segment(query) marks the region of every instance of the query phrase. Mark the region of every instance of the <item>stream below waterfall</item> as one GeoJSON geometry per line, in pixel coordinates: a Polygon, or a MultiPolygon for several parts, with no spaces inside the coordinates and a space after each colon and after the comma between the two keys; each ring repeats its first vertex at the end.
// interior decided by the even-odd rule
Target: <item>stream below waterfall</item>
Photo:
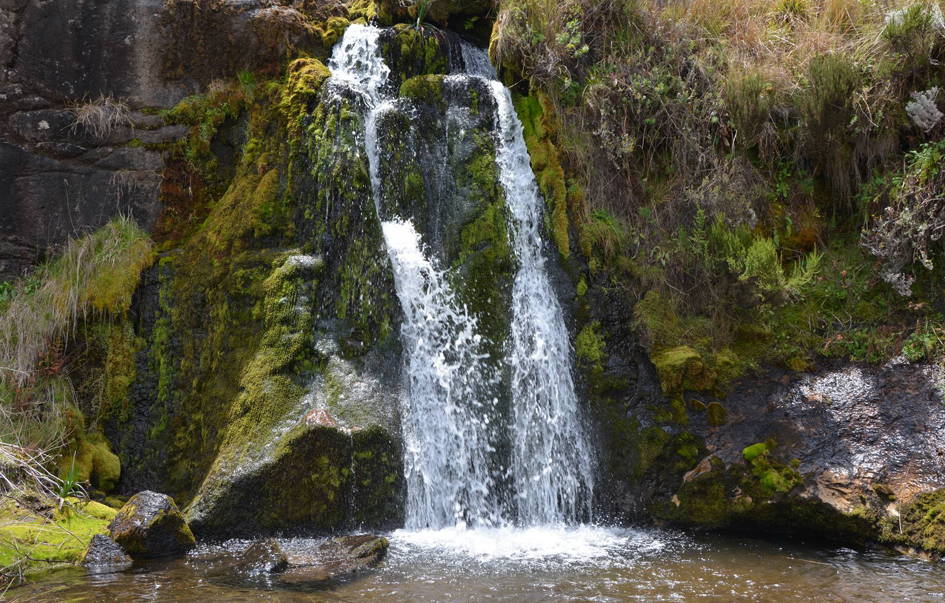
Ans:
{"type": "MultiPolygon", "coordinates": [[[[220,554],[221,549],[242,550],[246,542],[232,542],[222,547],[202,546],[184,559],[144,562],[123,573],[87,575],[81,570],[58,572],[7,593],[13,601],[78,603],[83,602],[130,603],[134,602],[229,603],[256,601],[317,603],[367,601],[426,603],[497,601],[513,603],[754,601],[770,603],[791,602],[932,602],[945,600],[945,575],[938,565],[881,550],[859,551],[819,543],[815,546],[796,540],[771,540],[735,536],[689,535],[663,530],[624,530],[583,527],[571,530],[539,528],[524,530],[496,529],[393,532],[388,557],[376,569],[353,580],[318,586],[287,583],[277,576],[255,577],[238,574],[230,556],[220,554]]],[[[315,546],[317,540],[281,540],[283,548],[289,554],[315,546]]]]}

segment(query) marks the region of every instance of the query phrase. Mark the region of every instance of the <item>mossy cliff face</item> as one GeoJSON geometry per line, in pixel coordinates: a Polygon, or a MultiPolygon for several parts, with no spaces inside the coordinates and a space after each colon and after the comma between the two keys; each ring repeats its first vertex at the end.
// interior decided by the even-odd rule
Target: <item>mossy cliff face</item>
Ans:
{"type": "MultiPolygon", "coordinates": [[[[179,501],[196,534],[218,535],[301,530],[325,531],[349,525],[396,526],[403,518],[403,469],[397,402],[401,393],[400,310],[375,205],[364,144],[363,101],[328,82],[330,74],[317,58],[291,61],[282,84],[254,90],[255,100],[238,113],[243,151],[226,193],[211,203],[204,223],[177,243],[163,241],[165,252],[136,295],[137,321],[126,339],[131,354],[129,395],[105,409],[106,430],[127,469],[119,490],[128,493],[146,488],[169,492],[179,501]]],[[[508,329],[506,308],[512,268],[504,203],[496,169],[491,96],[481,83],[465,86],[442,78],[449,66],[446,38],[398,27],[384,33],[382,48],[395,64],[390,83],[410,109],[387,114],[379,127],[384,131],[383,219],[412,219],[443,267],[455,268],[457,291],[489,332],[489,341],[502,342],[508,329]]],[[[498,366],[502,347],[496,343],[494,357],[498,366]]]]}
{"type": "Polygon", "coordinates": [[[729,345],[688,344],[678,332],[699,326],[681,325],[664,299],[634,291],[650,278],[619,249],[628,242],[625,227],[600,210],[589,216],[579,186],[570,178],[567,153],[561,150],[554,105],[536,89],[516,100],[537,179],[548,205],[546,224],[549,239],[556,243],[560,264],[574,285],[574,294],[561,290],[574,315],[573,329],[579,388],[588,400],[601,460],[597,508],[602,517],[644,519],[706,529],[752,529],[775,532],[802,532],[845,541],[878,542],[939,554],[940,492],[945,480],[938,462],[943,447],[920,425],[933,425],[931,432],[940,433],[943,418],[936,368],[899,361],[879,366],[851,366],[836,361],[808,374],[770,368],[759,371],[755,359],[772,341],[772,332],[749,325],[741,327],[729,345]]]}
{"type": "Polygon", "coordinates": [[[139,320],[135,335],[141,343],[129,402],[108,409],[108,430],[130,472],[121,487],[127,494],[146,487],[174,493],[197,531],[244,533],[277,529],[331,529],[351,520],[356,496],[373,499],[363,513],[375,523],[396,519],[400,507],[399,462],[396,414],[391,408],[398,392],[398,368],[381,361],[397,341],[391,337],[396,321],[392,279],[371,198],[367,167],[356,136],[364,127],[350,103],[322,102],[321,86],[329,73],[316,59],[293,63],[285,83],[246,112],[243,153],[233,180],[195,234],[165,254],[138,295],[139,320]],[[308,425],[302,420],[328,398],[373,398],[356,417],[341,409],[329,425],[308,425]],[[357,453],[385,459],[384,476],[364,477],[356,490],[351,476],[357,453]],[[353,380],[336,379],[339,364],[359,382],[375,383],[352,394],[344,390],[353,380]],[[361,428],[387,435],[364,439],[348,432],[361,428]],[[271,492],[273,498],[253,503],[258,492],[271,492]],[[364,441],[377,449],[363,450],[364,441]]]}

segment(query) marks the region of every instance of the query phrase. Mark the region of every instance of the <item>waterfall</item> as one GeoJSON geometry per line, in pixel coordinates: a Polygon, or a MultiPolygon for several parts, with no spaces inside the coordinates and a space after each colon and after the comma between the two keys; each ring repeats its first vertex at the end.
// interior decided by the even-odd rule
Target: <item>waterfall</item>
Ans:
{"type": "Polygon", "coordinates": [[[541,237],[543,201],[532,170],[521,123],[514,108],[510,90],[499,82],[485,52],[464,43],[462,54],[467,73],[487,80],[497,107],[497,161],[510,212],[512,238],[519,267],[513,287],[511,363],[512,367],[513,449],[512,469],[520,524],[572,523],[590,518],[594,481],[594,453],[587,439],[573,382],[571,348],[562,310],[550,282],[543,255],[541,237]]]}
{"type": "MultiPolygon", "coordinates": [[[[481,337],[476,334],[476,321],[456,299],[442,271],[426,255],[419,235],[410,220],[382,221],[383,235],[394,270],[396,291],[406,317],[401,334],[407,358],[408,398],[402,402],[407,486],[407,527],[412,529],[448,527],[460,523],[491,526],[502,520],[487,463],[491,452],[490,433],[496,424],[489,419],[497,400],[482,395],[490,381],[482,369],[481,337]]],[[[381,151],[378,142],[379,122],[385,113],[396,109],[395,101],[382,92],[390,71],[381,60],[378,44],[380,29],[356,25],[349,27],[341,43],[335,49],[329,65],[334,81],[361,94],[369,111],[365,118],[365,140],[376,211],[383,217],[384,188],[380,175],[381,151]]]]}
{"type": "Polygon", "coordinates": [[[510,238],[518,268],[513,282],[510,341],[506,343],[511,380],[511,417],[498,417],[493,393],[499,377],[490,376],[476,319],[458,300],[449,286],[448,272],[440,268],[411,221],[401,216],[387,217],[381,165],[384,160],[382,123],[387,112],[407,110],[387,90],[390,71],[380,55],[380,29],[368,26],[350,25],[330,60],[331,84],[353,92],[364,101],[365,144],[375,204],[394,273],[396,290],[405,318],[401,334],[407,363],[408,391],[402,405],[407,485],[407,528],[412,529],[477,526],[571,524],[590,519],[593,487],[594,454],[587,441],[573,384],[571,350],[563,313],[552,288],[542,251],[543,201],[532,173],[520,123],[513,107],[511,93],[496,78],[485,52],[462,44],[465,75],[450,76],[485,80],[496,106],[495,136],[500,180],[508,206],[510,238]],[[513,444],[509,468],[497,466],[494,443],[500,430],[506,430],[513,444]],[[510,511],[496,485],[503,473],[511,477],[513,490],[510,511]]]}

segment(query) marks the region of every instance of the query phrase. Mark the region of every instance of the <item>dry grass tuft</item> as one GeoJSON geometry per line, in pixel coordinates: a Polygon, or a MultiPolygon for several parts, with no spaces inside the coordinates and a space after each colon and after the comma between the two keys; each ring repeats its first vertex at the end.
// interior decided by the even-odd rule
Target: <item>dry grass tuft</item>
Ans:
{"type": "Polygon", "coordinates": [[[127,103],[109,96],[102,95],[98,99],[75,106],[71,110],[74,116],[74,120],[71,129],[73,133],[81,129],[87,132],[95,139],[101,141],[107,140],[119,127],[131,125],[130,110],[127,103]]]}

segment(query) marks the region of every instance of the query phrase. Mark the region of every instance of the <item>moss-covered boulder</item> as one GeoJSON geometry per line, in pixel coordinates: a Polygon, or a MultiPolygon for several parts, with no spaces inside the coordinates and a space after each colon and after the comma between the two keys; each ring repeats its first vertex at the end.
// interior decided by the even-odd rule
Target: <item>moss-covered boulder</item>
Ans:
{"type": "Polygon", "coordinates": [[[185,553],[196,545],[194,536],[173,499],[165,495],[149,491],[144,491],[133,496],[117,514],[108,527],[110,537],[130,555],[141,557],[159,557],[185,553]]]}
{"type": "Polygon", "coordinates": [[[100,433],[86,434],[84,418],[75,410],[72,415],[73,419],[73,436],[69,445],[63,452],[59,461],[59,475],[61,479],[88,484],[106,494],[115,489],[121,475],[121,462],[119,457],[111,451],[110,442],[100,433]]]}
{"type": "MultiPolygon", "coordinates": [[[[437,0],[431,4],[424,21],[448,28],[454,31],[464,31],[482,44],[487,44],[496,16],[497,6],[495,0],[437,0]]],[[[396,23],[415,23],[417,18],[416,6],[411,2],[404,2],[400,0],[378,0],[376,3],[377,17],[380,22],[388,25],[396,23]]]]}

